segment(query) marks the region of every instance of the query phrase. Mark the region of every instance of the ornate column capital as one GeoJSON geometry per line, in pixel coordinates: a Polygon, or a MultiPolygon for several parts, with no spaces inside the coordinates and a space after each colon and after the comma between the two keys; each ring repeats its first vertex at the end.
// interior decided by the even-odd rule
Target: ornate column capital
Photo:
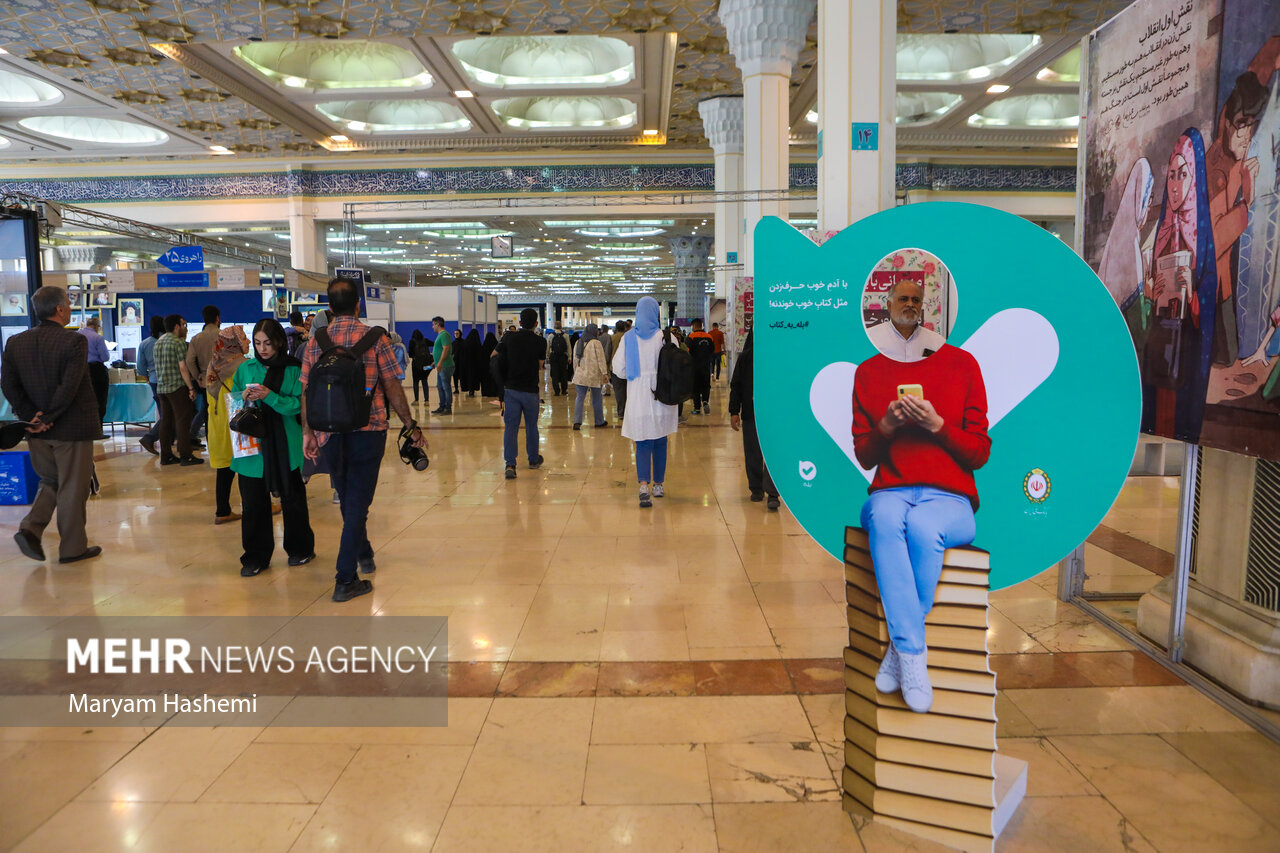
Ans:
{"type": "Polygon", "coordinates": [[[677,278],[691,277],[701,273],[704,277],[710,251],[714,241],[711,236],[699,235],[677,235],[669,238],[669,244],[672,252],[677,278]]]}
{"type": "Polygon", "coordinates": [[[56,249],[61,261],[65,268],[75,270],[97,269],[110,262],[113,252],[110,247],[96,246],[63,246],[56,249]]]}
{"type": "Polygon", "coordinates": [[[799,56],[810,24],[816,12],[816,0],[721,0],[718,15],[725,30],[732,54],[743,76],[764,73],[789,75],[799,56]]]}
{"type": "Polygon", "coordinates": [[[725,154],[742,154],[744,150],[744,109],[742,96],[722,96],[701,101],[698,106],[699,112],[703,122],[704,132],[717,156],[725,154]]]}

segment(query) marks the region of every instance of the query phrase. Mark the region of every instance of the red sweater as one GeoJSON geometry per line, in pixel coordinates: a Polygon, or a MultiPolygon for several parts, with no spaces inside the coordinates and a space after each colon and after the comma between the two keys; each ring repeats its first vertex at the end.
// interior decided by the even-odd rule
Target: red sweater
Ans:
{"type": "Polygon", "coordinates": [[[857,367],[854,384],[852,432],[856,457],[865,468],[878,467],[869,491],[905,486],[930,486],[965,495],[977,510],[978,496],[972,471],[985,464],[990,454],[985,386],[978,363],[969,353],[948,344],[934,354],[914,363],[899,362],[878,354],[857,367]],[[936,435],[911,422],[899,428],[887,439],[877,428],[901,384],[919,384],[944,423],[936,435]]]}

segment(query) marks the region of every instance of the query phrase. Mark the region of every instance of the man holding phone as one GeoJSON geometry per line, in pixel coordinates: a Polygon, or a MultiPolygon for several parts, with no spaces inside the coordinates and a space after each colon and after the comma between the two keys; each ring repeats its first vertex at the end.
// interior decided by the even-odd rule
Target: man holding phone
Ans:
{"type": "MultiPolygon", "coordinates": [[[[974,539],[978,498],[973,471],[985,464],[990,453],[985,386],[977,360],[963,350],[920,335],[925,329],[900,329],[899,319],[919,318],[920,287],[913,282],[900,282],[891,293],[900,298],[891,302],[891,344],[858,366],[854,379],[852,432],[856,457],[863,468],[877,468],[860,519],[869,536],[871,554],[891,642],[876,679],[877,689],[888,694],[901,689],[904,701],[914,712],[928,712],[933,693],[928,679],[924,619],[932,607],[945,549],[967,544],[974,539]]],[[[867,334],[876,343],[873,329],[867,334]]]]}

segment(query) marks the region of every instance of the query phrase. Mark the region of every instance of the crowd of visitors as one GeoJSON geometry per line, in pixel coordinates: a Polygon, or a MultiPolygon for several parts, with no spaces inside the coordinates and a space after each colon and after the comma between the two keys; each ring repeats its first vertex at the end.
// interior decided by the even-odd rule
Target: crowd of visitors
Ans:
{"type": "MultiPolygon", "coordinates": [[[[313,473],[328,474],[343,517],[332,599],[342,602],[371,592],[376,563],[366,526],[388,438],[390,411],[399,416],[405,447],[427,448],[402,384],[408,379],[415,403],[430,404],[429,377],[433,370],[438,399],[432,415],[452,415],[455,395],[482,396],[502,408],[505,478],[517,478],[519,430],[525,430],[525,457],[530,470],[544,465],[538,429],[546,376],[552,395],[564,396],[574,385],[573,430],[582,430],[588,397],[593,429],[609,428],[604,397],[612,395],[622,435],[634,443],[640,508],[665,497],[668,442],[682,420],[683,399],[664,403],[657,392],[662,348],[669,343],[689,353],[694,414],[711,413],[710,388],[725,349],[717,323],[709,334],[697,320],[687,338],[677,326],[662,330],[658,302],[649,296],[637,303],[635,321],[617,321],[611,330],[589,323],[581,333],[566,331],[559,322],[546,334],[539,331],[539,311],[525,308],[516,326],[481,337],[479,330],[449,330],[443,317],[432,318],[432,339],[416,328],[408,341],[359,321],[360,292],[352,282],[335,278],[328,286],[328,309],[307,317],[295,310],[284,325],[272,318],[258,321],[250,339],[241,325],[222,326],[221,311],[212,304],[201,309],[202,330],[189,338],[184,316],[153,317],[137,354],[137,373],[150,387],[160,417],[138,442],[163,465],[196,466],[207,462],[214,472],[214,524],[241,523],[241,575],[252,578],[269,569],[276,545],[272,515],[283,514],[283,548],[290,566],[304,566],[317,558],[305,491],[313,473]],[[240,511],[232,507],[232,486],[239,483],[240,511]]],[[[107,347],[95,322],[78,331],[69,330],[70,308],[66,290],[45,286],[31,296],[39,326],[12,338],[5,349],[0,385],[26,429],[33,465],[42,482],[33,505],[14,537],[23,555],[43,561],[41,535],[57,509],[62,563],[96,557],[102,549],[88,544],[84,518],[92,471],[92,442],[101,437],[107,397],[107,347]]],[[[750,498],[779,507],[777,492],[763,467],[752,411],[751,339],[729,384],[732,427],[743,430],[750,498]]]]}

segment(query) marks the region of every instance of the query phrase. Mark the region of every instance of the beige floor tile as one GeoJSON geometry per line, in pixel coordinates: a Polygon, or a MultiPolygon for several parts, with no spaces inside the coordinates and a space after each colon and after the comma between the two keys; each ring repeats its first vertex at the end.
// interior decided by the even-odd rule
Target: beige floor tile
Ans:
{"type": "Polygon", "coordinates": [[[1068,850],[1093,851],[1100,853],[1154,853],[1158,849],[1151,845],[1138,829],[1101,796],[1030,796],[1025,799],[999,839],[997,850],[1021,853],[1057,853],[1068,850]]]}
{"type": "Polygon", "coordinates": [[[1095,735],[1053,738],[1052,743],[1136,829],[1161,851],[1247,850],[1251,851],[1280,851],[1280,832],[1167,742],[1154,735],[1095,735]]]}
{"type": "Polygon", "coordinates": [[[599,657],[601,661],[653,661],[690,660],[687,632],[681,627],[679,630],[642,631],[605,631],[602,635],[599,657]]]}
{"type": "Polygon", "coordinates": [[[31,832],[65,805],[130,750],[131,743],[106,741],[79,743],[60,741],[14,741],[0,745],[0,801],[10,805],[0,823],[0,849],[8,848],[31,832]]]}
{"type": "Polygon", "coordinates": [[[845,715],[844,696],[841,694],[801,695],[800,700],[817,739],[824,742],[833,743],[844,742],[843,728],[845,715]]]}
{"type": "Polygon", "coordinates": [[[997,750],[1002,754],[1028,762],[1027,797],[1056,797],[1097,796],[1098,792],[1047,738],[999,738],[997,750]]]}
{"type": "Polygon", "coordinates": [[[165,727],[158,730],[121,760],[80,795],[79,800],[143,802],[194,802],[254,740],[263,729],[234,727],[208,728],[165,727]]]}
{"type": "Polygon", "coordinates": [[[1162,738],[1207,773],[1216,781],[1280,829],[1280,747],[1255,731],[1242,732],[1191,732],[1164,734],[1162,738]]]}
{"type": "Polygon", "coordinates": [[[801,627],[773,628],[773,634],[778,644],[783,658],[835,658],[841,656],[844,648],[848,643],[848,624],[842,627],[819,627],[807,628],[801,627]]]}
{"type": "Polygon", "coordinates": [[[717,853],[716,826],[710,805],[660,805],[517,807],[455,805],[448,814],[433,853],[492,853],[496,851],[520,851],[524,853],[564,853],[568,851],[599,853],[634,850],[649,853],[717,853]]]}
{"type": "Polygon", "coordinates": [[[603,636],[601,628],[588,628],[577,631],[567,631],[552,629],[526,627],[520,634],[510,654],[510,661],[600,661],[603,636]]]}
{"type": "Polygon", "coordinates": [[[592,743],[635,744],[654,743],[736,743],[809,741],[813,738],[812,729],[796,696],[727,696],[723,697],[679,697],[601,698],[597,700],[595,716],[591,734],[592,743]]]}
{"type": "Polygon", "coordinates": [[[314,805],[290,804],[172,803],[161,806],[158,813],[145,828],[133,849],[147,853],[171,853],[178,850],[188,853],[224,853],[229,850],[251,850],[257,853],[282,853],[288,851],[316,809],[314,805]]]}
{"type": "Polygon", "coordinates": [[[707,745],[707,762],[714,802],[811,802],[840,799],[840,790],[833,778],[825,757],[818,743],[811,741],[796,741],[791,743],[758,743],[754,744],[716,743],[707,745]]]}
{"type": "Polygon", "coordinates": [[[76,851],[80,853],[120,853],[137,849],[137,841],[148,825],[160,811],[162,804],[121,801],[111,802],[73,802],[66,805],[13,849],[14,853],[53,853],[57,851],[76,851]]]}
{"type": "Polygon", "coordinates": [[[306,826],[291,852],[343,850],[430,851],[471,752],[470,746],[391,746],[363,745],[306,826]]]}
{"type": "Polygon", "coordinates": [[[345,744],[305,744],[257,743],[246,748],[200,797],[200,803],[320,803],[356,753],[356,747],[345,744]]]}
{"type": "Polygon", "coordinates": [[[698,661],[737,660],[756,660],[777,659],[781,658],[781,651],[776,645],[750,646],[716,646],[694,645],[690,642],[689,652],[691,660],[698,661]]]}
{"type": "Polygon", "coordinates": [[[710,803],[712,798],[708,778],[707,756],[701,744],[669,744],[615,745],[595,744],[590,747],[583,800],[588,805],[710,803]]]}
{"type": "Polygon", "coordinates": [[[270,726],[262,730],[256,740],[261,743],[324,744],[336,743],[357,745],[363,744],[470,745],[475,742],[487,716],[493,700],[486,698],[452,698],[447,701],[448,726],[344,727],[298,727],[270,726]]]}
{"type": "Polygon", "coordinates": [[[840,851],[844,853],[861,853],[864,848],[848,815],[842,812],[838,802],[802,803],[729,803],[717,802],[714,807],[720,853],[774,853],[804,849],[816,851],[840,851]]]}
{"type": "Polygon", "coordinates": [[[1190,686],[1153,686],[1145,687],[1015,689],[1002,692],[1025,715],[1042,735],[1097,733],[1104,734],[1192,731],[1246,731],[1248,726],[1190,686]]]}

